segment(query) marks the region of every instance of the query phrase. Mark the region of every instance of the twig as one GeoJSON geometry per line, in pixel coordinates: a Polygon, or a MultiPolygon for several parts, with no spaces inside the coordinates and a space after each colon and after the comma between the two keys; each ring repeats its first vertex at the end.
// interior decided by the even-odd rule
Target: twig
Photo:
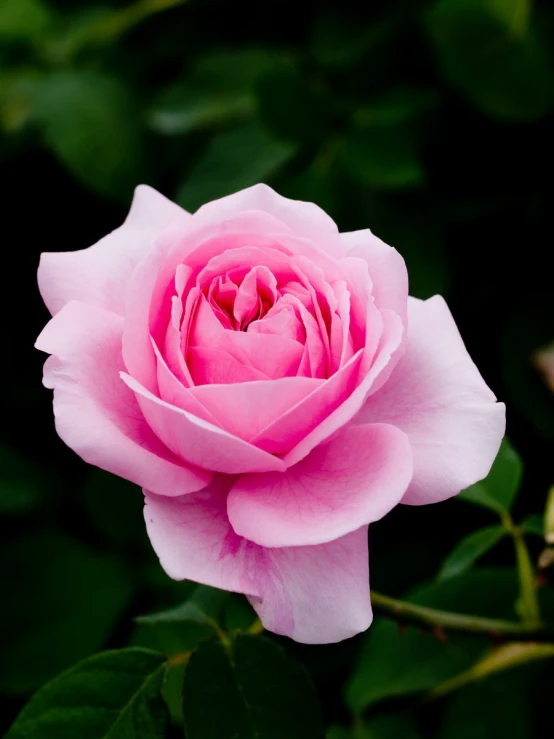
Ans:
{"type": "Polygon", "coordinates": [[[376,592],[372,590],[371,595],[372,604],[376,611],[380,612],[400,622],[416,624],[433,630],[438,628],[447,631],[471,634],[483,634],[492,637],[512,638],[521,641],[545,642],[554,641],[554,628],[538,624],[519,623],[505,620],[491,619],[473,615],[468,615],[445,611],[418,605],[408,602],[391,598],[376,592]]]}

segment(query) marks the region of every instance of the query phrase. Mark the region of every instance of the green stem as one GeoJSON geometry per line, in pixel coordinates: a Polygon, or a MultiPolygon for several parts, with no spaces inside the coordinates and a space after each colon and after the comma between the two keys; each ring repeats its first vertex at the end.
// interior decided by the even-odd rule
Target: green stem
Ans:
{"type": "Polygon", "coordinates": [[[540,611],[537,593],[535,585],[535,572],[523,534],[520,527],[516,526],[509,514],[502,515],[502,522],[512,537],[515,550],[519,582],[520,592],[518,603],[518,608],[523,621],[531,626],[537,627],[540,623],[540,611]]]}
{"type": "Polygon", "coordinates": [[[495,637],[515,638],[521,641],[547,642],[554,639],[554,629],[544,627],[538,623],[523,623],[494,619],[439,610],[391,598],[376,592],[372,590],[371,595],[372,604],[376,610],[400,622],[411,623],[432,629],[440,629],[469,634],[483,634],[495,637]]]}
{"type": "Polygon", "coordinates": [[[552,658],[554,657],[554,644],[542,644],[529,642],[523,643],[513,642],[497,648],[467,670],[440,684],[431,690],[428,695],[428,699],[440,698],[471,683],[481,680],[493,674],[507,670],[523,664],[538,660],[552,658]]]}

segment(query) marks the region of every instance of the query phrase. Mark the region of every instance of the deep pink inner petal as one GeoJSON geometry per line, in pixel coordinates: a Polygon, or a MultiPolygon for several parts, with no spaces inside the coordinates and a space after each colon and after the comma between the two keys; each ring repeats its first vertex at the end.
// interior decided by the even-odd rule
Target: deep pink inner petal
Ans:
{"type": "MultiPolygon", "coordinates": [[[[362,346],[360,336],[366,337],[366,331],[361,332],[358,324],[355,336],[350,330],[352,305],[346,277],[328,282],[327,274],[335,278],[344,274],[339,263],[325,264],[323,270],[304,254],[292,254],[290,245],[278,247],[271,236],[263,247],[242,245],[237,234],[221,239],[221,247],[202,266],[197,262],[177,265],[173,279],[165,290],[158,286],[158,295],[162,301],[158,315],[151,318],[153,338],[170,372],[186,387],[214,383],[234,383],[285,377],[328,379],[347,363],[362,346]]],[[[318,256],[314,246],[310,252],[318,256]]]]}
{"type": "MultiPolygon", "coordinates": [[[[240,232],[240,218],[236,224],[221,226],[219,237],[211,237],[177,259],[177,246],[170,253],[162,270],[166,284],[157,279],[149,321],[157,366],[157,393],[160,399],[240,437],[269,454],[299,460],[312,444],[303,445],[305,437],[338,412],[354,393],[363,399],[382,373],[389,375],[390,369],[382,359],[383,325],[382,311],[372,299],[373,284],[365,261],[356,257],[334,258],[320,253],[317,246],[290,234],[240,232]],[[262,387],[278,380],[290,381],[284,402],[262,387]],[[194,390],[218,385],[217,394],[206,396],[204,405],[194,390]],[[257,397],[256,408],[242,413],[248,424],[238,418],[243,409],[238,397],[244,402],[257,397]],[[226,393],[235,392],[237,403],[223,403],[226,393]],[[227,386],[244,384],[244,392],[225,390],[227,386]],[[315,381],[314,387],[303,384],[304,380],[315,381]]],[[[245,223],[257,214],[244,215],[245,223]]],[[[321,427],[322,439],[329,434],[321,427]]]]}

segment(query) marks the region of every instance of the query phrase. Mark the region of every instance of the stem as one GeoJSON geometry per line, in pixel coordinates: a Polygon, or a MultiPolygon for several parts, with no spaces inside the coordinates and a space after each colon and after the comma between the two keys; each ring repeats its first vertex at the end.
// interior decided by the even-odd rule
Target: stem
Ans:
{"type": "Polygon", "coordinates": [[[554,639],[554,629],[544,627],[538,623],[523,623],[486,618],[474,615],[468,615],[434,609],[391,598],[376,592],[372,590],[371,595],[372,604],[376,610],[398,621],[411,623],[433,629],[442,629],[461,633],[474,634],[484,634],[493,637],[501,636],[540,642],[547,642],[554,639]]]}
{"type": "Polygon", "coordinates": [[[540,609],[535,584],[535,572],[523,534],[520,527],[516,526],[509,514],[503,514],[502,519],[503,523],[512,537],[515,550],[520,589],[520,595],[518,603],[518,607],[523,621],[531,626],[538,627],[540,623],[540,609]]]}
{"type": "Polygon", "coordinates": [[[175,654],[169,657],[167,664],[168,669],[171,669],[183,664],[187,663],[192,653],[193,652],[189,651],[175,654]]]}
{"type": "Polygon", "coordinates": [[[261,619],[257,619],[246,629],[245,633],[253,635],[258,635],[263,633],[264,627],[260,620],[261,619]]]}
{"type": "Polygon", "coordinates": [[[481,680],[493,674],[500,672],[534,661],[554,657],[554,644],[524,643],[513,642],[497,648],[467,670],[442,683],[431,690],[428,695],[428,699],[440,698],[471,683],[481,680]]]}

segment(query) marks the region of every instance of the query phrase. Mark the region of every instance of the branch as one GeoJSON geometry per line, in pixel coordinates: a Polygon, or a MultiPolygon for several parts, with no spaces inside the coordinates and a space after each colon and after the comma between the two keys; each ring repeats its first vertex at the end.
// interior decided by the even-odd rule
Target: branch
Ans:
{"type": "Polygon", "coordinates": [[[554,657],[554,644],[542,644],[530,642],[523,643],[517,642],[512,642],[497,648],[467,670],[436,686],[428,694],[427,699],[431,700],[443,697],[469,684],[483,679],[493,674],[500,672],[534,661],[554,657]]]}
{"type": "Polygon", "coordinates": [[[434,609],[391,598],[376,592],[371,591],[371,601],[376,611],[380,612],[395,620],[405,623],[410,623],[432,629],[439,629],[468,634],[481,634],[497,637],[513,638],[519,641],[550,642],[554,640],[554,628],[545,626],[541,624],[530,624],[486,618],[474,615],[468,615],[434,609]]]}

